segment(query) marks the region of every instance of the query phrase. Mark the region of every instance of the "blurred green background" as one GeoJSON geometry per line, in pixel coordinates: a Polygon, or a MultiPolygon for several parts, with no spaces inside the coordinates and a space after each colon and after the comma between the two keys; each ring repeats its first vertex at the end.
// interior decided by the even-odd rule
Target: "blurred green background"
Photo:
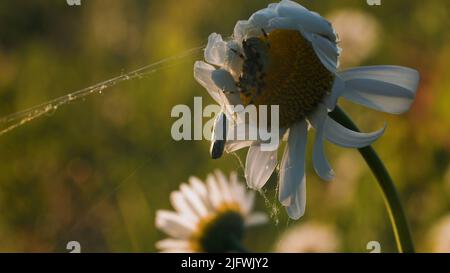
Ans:
{"type": "MultiPolygon", "coordinates": [[[[175,65],[143,78],[124,82],[104,92],[70,104],[49,115],[34,121],[0,137],[0,252],[66,252],[66,242],[73,240],[80,241],[83,252],[153,252],[155,242],[165,236],[154,228],[155,211],[162,208],[169,209],[169,194],[192,174],[204,179],[208,173],[219,167],[226,172],[238,170],[242,179],[242,169],[233,154],[214,162],[209,157],[208,141],[174,142],[169,133],[175,119],[170,117],[171,108],[177,104],[193,105],[193,96],[203,96],[204,104],[214,102],[193,78],[193,62],[201,57],[201,53],[177,61],[175,65]]],[[[241,1],[197,0],[182,1],[108,0],[81,0],[81,6],[68,6],[66,1],[0,1],[0,116],[10,114],[203,44],[212,31],[229,36],[237,20],[246,18],[272,1],[250,0],[241,1]]],[[[341,100],[341,104],[364,130],[374,130],[388,122],[387,131],[375,146],[397,184],[409,218],[418,251],[436,251],[436,227],[450,211],[450,80],[448,72],[450,65],[450,50],[448,30],[450,23],[450,4],[445,0],[422,1],[418,0],[382,1],[382,6],[370,6],[363,0],[334,1],[328,0],[298,2],[335,22],[344,48],[342,66],[393,64],[408,66],[419,70],[422,78],[417,98],[410,112],[401,116],[385,115],[341,100]]],[[[370,241],[380,241],[383,252],[395,252],[395,245],[389,221],[378,186],[356,151],[327,146],[327,152],[338,176],[331,184],[318,179],[308,161],[307,208],[305,216],[296,222],[288,221],[283,209],[274,215],[271,223],[248,232],[245,244],[253,251],[272,251],[285,230],[310,222],[319,223],[332,229],[339,243],[334,251],[353,252],[368,252],[365,245],[370,241]]],[[[279,209],[273,191],[268,190],[267,201],[258,194],[258,210],[279,209]]],[[[268,186],[273,188],[277,179],[275,174],[268,186]]],[[[450,227],[445,227],[443,232],[450,235],[450,227]]],[[[245,160],[245,153],[238,154],[245,160]]]]}

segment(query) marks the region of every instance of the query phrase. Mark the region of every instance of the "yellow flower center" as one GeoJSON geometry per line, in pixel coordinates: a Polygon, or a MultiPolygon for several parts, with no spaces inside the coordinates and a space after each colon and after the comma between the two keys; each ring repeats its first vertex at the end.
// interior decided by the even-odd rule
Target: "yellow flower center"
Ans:
{"type": "Polygon", "coordinates": [[[260,105],[280,105],[280,127],[287,127],[301,120],[315,109],[325,96],[331,92],[334,79],[334,75],[324,67],[311,45],[302,35],[299,31],[278,29],[260,37],[252,38],[244,41],[243,45],[245,58],[243,66],[243,71],[239,79],[240,96],[245,105],[251,104],[260,105]]]}
{"type": "Polygon", "coordinates": [[[197,232],[190,238],[192,249],[199,252],[216,253],[221,253],[235,251],[232,241],[235,240],[241,241],[244,231],[244,219],[237,205],[230,204],[226,204],[213,215],[200,221],[197,232]]]}

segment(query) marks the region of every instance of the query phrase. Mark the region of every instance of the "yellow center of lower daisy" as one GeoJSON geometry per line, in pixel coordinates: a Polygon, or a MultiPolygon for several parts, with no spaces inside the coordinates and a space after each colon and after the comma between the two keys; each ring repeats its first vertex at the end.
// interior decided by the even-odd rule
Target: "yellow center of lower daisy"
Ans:
{"type": "Polygon", "coordinates": [[[236,251],[233,240],[241,241],[244,231],[244,219],[239,210],[230,206],[225,206],[221,209],[217,213],[208,218],[202,220],[199,225],[197,233],[191,238],[192,248],[200,252],[215,253],[221,253],[233,251],[236,251]]]}
{"type": "Polygon", "coordinates": [[[280,127],[287,127],[299,121],[314,110],[317,106],[331,90],[335,76],[324,67],[311,45],[302,35],[299,31],[278,29],[260,37],[250,38],[243,42],[244,53],[245,57],[242,74],[239,79],[240,96],[245,105],[251,104],[260,105],[280,105],[280,127]]]}

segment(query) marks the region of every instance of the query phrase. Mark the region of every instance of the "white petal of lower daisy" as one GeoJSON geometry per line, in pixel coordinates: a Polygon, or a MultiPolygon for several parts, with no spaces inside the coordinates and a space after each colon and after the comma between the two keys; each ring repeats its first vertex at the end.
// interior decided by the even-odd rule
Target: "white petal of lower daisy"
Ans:
{"type": "Polygon", "coordinates": [[[305,166],[306,154],[307,132],[308,125],[307,125],[306,121],[302,121],[293,125],[289,130],[288,142],[284,152],[280,170],[279,200],[284,205],[289,205],[291,200],[290,197],[294,196],[298,190],[299,186],[305,179],[305,166]]]}
{"type": "Polygon", "coordinates": [[[324,103],[329,111],[333,111],[337,104],[338,100],[342,95],[345,89],[345,83],[343,79],[338,75],[336,75],[335,78],[332,89],[331,94],[327,96],[324,100],[324,103]]]}
{"type": "Polygon", "coordinates": [[[157,248],[163,251],[180,250],[189,250],[191,242],[190,242],[187,240],[166,239],[165,239],[159,241],[155,244],[156,248],[157,248]]]}
{"type": "Polygon", "coordinates": [[[195,230],[195,223],[190,222],[185,219],[178,214],[174,213],[174,212],[162,210],[158,210],[156,214],[156,227],[162,230],[166,233],[172,237],[180,239],[185,239],[190,237],[195,230]]]}
{"type": "Polygon", "coordinates": [[[238,182],[237,173],[233,171],[230,175],[229,185],[231,194],[235,203],[241,204],[243,199],[245,198],[245,190],[242,184],[238,182]]]}
{"type": "Polygon", "coordinates": [[[189,178],[189,182],[191,186],[191,187],[199,197],[203,203],[208,212],[210,212],[214,209],[211,203],[210,202],[206,185],[198,178],[193,176],[189,178]]]}
{"type": "Polygon", "coordinates": [[[248,227],[259,225],[267,223],[269,219],[266,213],[257,212],[249,215],[245,218],[245,225],[248,227]]]}
{"type": "Polygon", "coordinates": [[[194,78],[207,90],[210,95],[217,103],[221,105],[223,104],[223,100],[221,94],[219,93],[220,91],[212,79],[212,72],[216,70],[217,69],[213,66],[208,64],[202,61],[196,61],[194,65],[194,78]]]}
{"type": "Polygon", "coordinates": [[[233,201],[233,199],[232,192],[231,192],[228,180],[225,176],[220,170],[216,170],[215,173],[215,175],[217,179],[219,187],[223,197],[224,201],[228,203],[232,203],[233,201]]]}
{"type": "Polygon", "coordinates": [[[313,165],[316,172],[323,180],[329,181],[334,178],[334,172],[331,167],[325,155],[324,146],[324,129],[327,117],[328,117],[328,111],[324,105],[320,104],[318,108],[309,120],[314,128],[316,129],[316,133],[315,140],[313,148],[313,165]]]}
{"type": "Polygon", "coordinates": [[[204,184],[198,177],[192,176],[188,179],[191,187],[202,199],[207,197],[207,190],[204,184]]]}
{"type": "Polygon", "coordinates": [[[246,215],[252,211],[254,205],[255,193],[254,191],[253,191],[244,192],[244,198],[242,201],[242,212],[246,215]]]}
{"type": "Polygon", "coordinates": [[[303,216],[305,211],[306,203],[306,180],[304,179],[299,186],[296,193],[295,194],[292,198],[292,200],[291,204],[286,207],[287,212],[290,218],[296,220],[297,220],[303,216]]]}
{"type": "Polygon", "coordinates": [[[273,172],[277,164],[277,150],[273,151],[262,151],[260,145],[252,145],[247,154],[245,170],[245,174],[248,186],[252,189],[258,190],[262,188],[268,180],[273,172]]]}
{"type": "Polygon", "coordinates": [[[359,67],[342,71],[339,74],[345,82],[346,86],[343,96],[355,103],[361,104],[370,108],[380,111],[395,114],[405,113],[410,107],[415,97],[419,82],[419,73],[415,70],[409,68],[397,66],[370,66],[368,67],[359,67]]]}
{"type": "Polygon", "coordinates": [[[212,33],[208,38],[208,43],[204,53],[204,57],[207,62],[218,66],[223,66],[226,60],[227,54],[227,43],[222,39],[221,35],[216,33],[212,33]]]}
{"type": "Polygon", "coordinates": [[[375,142],[378,138],[382,136],[385,130],[386,126],[379,130],[371,133],[362,133],[353,131],[343,126],[329,117],[328,116],[325,125],[325,137],[331,142],[337,145],[348,148],[360,148],[368,146],[375,142]]]}
{"type": "Polygon", "coordinates": [[[216,179],[213,175],[208,175],[207,180],[207,187],[209,195],[208,195],[210,202],[213,206],[215,209],[219,208],[222,204],[224,200],[222,194],[218,185],[216,179]]]}
{"type": "Polygon", "coordinates": [[[195,212],[189,204],[184,197],[182,193],[175,191],[176,192],[172,192],[170,196],[170,200],[172,205],[175,209],[177,211],[182,215],[191,221],[197,223],[199,219],[199,215],[195,212]]]}
{"type": "Polygon", "coordinates": [[[183,195],[186,200],[199,216],[202,217],[206,216],[208,213],[208,211],[203,201],[202,200],[196,192],[191,189],[187,184],[181,184],[180,187],[180,191],[183,195]]]}

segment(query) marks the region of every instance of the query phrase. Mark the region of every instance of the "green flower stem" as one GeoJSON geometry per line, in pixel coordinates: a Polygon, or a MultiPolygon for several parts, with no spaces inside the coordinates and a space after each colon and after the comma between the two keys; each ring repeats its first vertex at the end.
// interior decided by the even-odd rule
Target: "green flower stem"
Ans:
{"type": "MultiPolygon", "coordinates": [[[[397,245],[398,251],[401,253],[414,253],[414,246],[407,220],[399,196],[392,179],[389,174],[383,163],[375,151],[371,146],[358,149],[360,153],[365,160],[374,175],[375,176],[382,191],[386,207],[392,224],[393,230],[397,245]]],[[[341,108],[337,106],[333,112],[329,113],[329,116],[344,126],[354,131],[360,131],[357,127],[341,108]]]]}

